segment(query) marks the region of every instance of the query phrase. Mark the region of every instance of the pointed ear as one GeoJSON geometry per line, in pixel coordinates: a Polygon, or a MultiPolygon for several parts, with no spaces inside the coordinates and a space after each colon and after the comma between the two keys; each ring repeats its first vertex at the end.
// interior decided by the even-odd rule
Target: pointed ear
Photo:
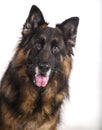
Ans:
{"type": "Polygon", "coordinates": [[[73,17],[71,18],[70,18],[64,21],[63,23],[56,25],[63,33],[64,38],[67,44],[68,44],[72,47],[75,46],[75,42],[77,33],[77,29],[79,21],[79,18],[77,17],[73,17]]]}
{"type": "Polygon", "coordinates": [[[35,31],[35,29],[44,24],[47,24],[45,21],[41,11],[40,10],[37,6],[34,5],[32,6],[27,19],[24,25],[22,33],[24,35],[28,35],[30,33],[35,31]]]}

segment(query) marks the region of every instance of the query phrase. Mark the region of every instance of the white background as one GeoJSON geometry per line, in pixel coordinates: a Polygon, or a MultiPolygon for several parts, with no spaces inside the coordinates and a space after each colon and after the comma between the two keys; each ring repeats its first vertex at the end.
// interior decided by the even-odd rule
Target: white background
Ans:
{"type": "Polygon", "coordinates": [[[102,45],[100,44],[101,40],[101,27],[102,29],[101,22],[101,0],[4,0],[1,2],[0,0],[0,79],[15,51],[15,48],[18,42],[21,35],[20,33],[23,25],[27,17],[32,4],[36,4],[42,11],[45,17],[46,21],[50,23],[50,26],[54,27],[56,23],[60,23],[69,17],[76,16],[80,17],[80,21],[78,30],[78,34],[77,38],[76,47],[74,50],[75,55],[73,58],[73,70],[70,79],[70,100],[65,101],[62,110],[62,119],[61,123],[60,130],[102,130],[101,100],[102,96],[101,82],[102,78],[99,78],[102,76],[100,68],[102,64],[100,60],[101,50],[102,45]]]}

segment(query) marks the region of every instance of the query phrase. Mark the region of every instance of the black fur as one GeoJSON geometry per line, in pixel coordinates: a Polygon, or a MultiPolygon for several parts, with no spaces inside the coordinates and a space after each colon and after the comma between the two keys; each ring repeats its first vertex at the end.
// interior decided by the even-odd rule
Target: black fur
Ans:
{"type": "Polygon", "coordinates": [[[73,17],[64,21],[63,23],[59,24],[54,28],[49,27],[43,16],[41,12],[37,7],[33,5],[31,9],[28,17],[23,27],[22,34],[22,38],[17,48],[16,52],[7,69],[1,81],[0,86],[0,130],[57,130],[57,124],[60,118],[60,107],[63,101],[63,99],[69,95],[69,88],[68,80],[72,66],[72,60],[73,48],[75,45],[77,30],[79,19],[78,17],[73,17]]]}

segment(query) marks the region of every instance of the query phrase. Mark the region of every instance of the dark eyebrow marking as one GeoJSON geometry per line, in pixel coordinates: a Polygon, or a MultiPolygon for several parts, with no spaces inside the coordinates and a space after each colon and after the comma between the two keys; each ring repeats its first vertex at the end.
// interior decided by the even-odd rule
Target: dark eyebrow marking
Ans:
{"type": "Polygon", "coordinates": [[[52,43],[51,41],[52,46],[59,46],[60,45],[58,40],[54,39],[53,41],[52,39],[52,43]]]}

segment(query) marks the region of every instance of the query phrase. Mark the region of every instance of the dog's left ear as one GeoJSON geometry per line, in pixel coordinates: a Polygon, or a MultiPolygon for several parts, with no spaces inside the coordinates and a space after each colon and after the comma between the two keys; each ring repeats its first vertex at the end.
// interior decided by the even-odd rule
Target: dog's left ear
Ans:
{"type": "MultiPolygon", "coordinates": [[[[77,17],[73,17],[71,18],[70,18],[66,20],[62,23],[61,24],[57,24],[56,27],[57,27],[62,31],[65,41],[70,49],[72,51],[71,49],[73,49],[71,48],[75,46],[76,37],[77,33],[77,29],[79,21],[79,18],[77,17]]],[[[70,52],[72,53],[74,52],[70,52]]]]}
{"type": "Polygon", "coordinates": [[[27,35],[30,34],[30,33],[35,31],[36,29],[37,28],[42,25],[45,24],[47,24],[44,19],[43,15],[39,8],[36,6],[34,5],[32,6],[27,19],[24,25],[22,33],[23,35],[27,35]]]}

